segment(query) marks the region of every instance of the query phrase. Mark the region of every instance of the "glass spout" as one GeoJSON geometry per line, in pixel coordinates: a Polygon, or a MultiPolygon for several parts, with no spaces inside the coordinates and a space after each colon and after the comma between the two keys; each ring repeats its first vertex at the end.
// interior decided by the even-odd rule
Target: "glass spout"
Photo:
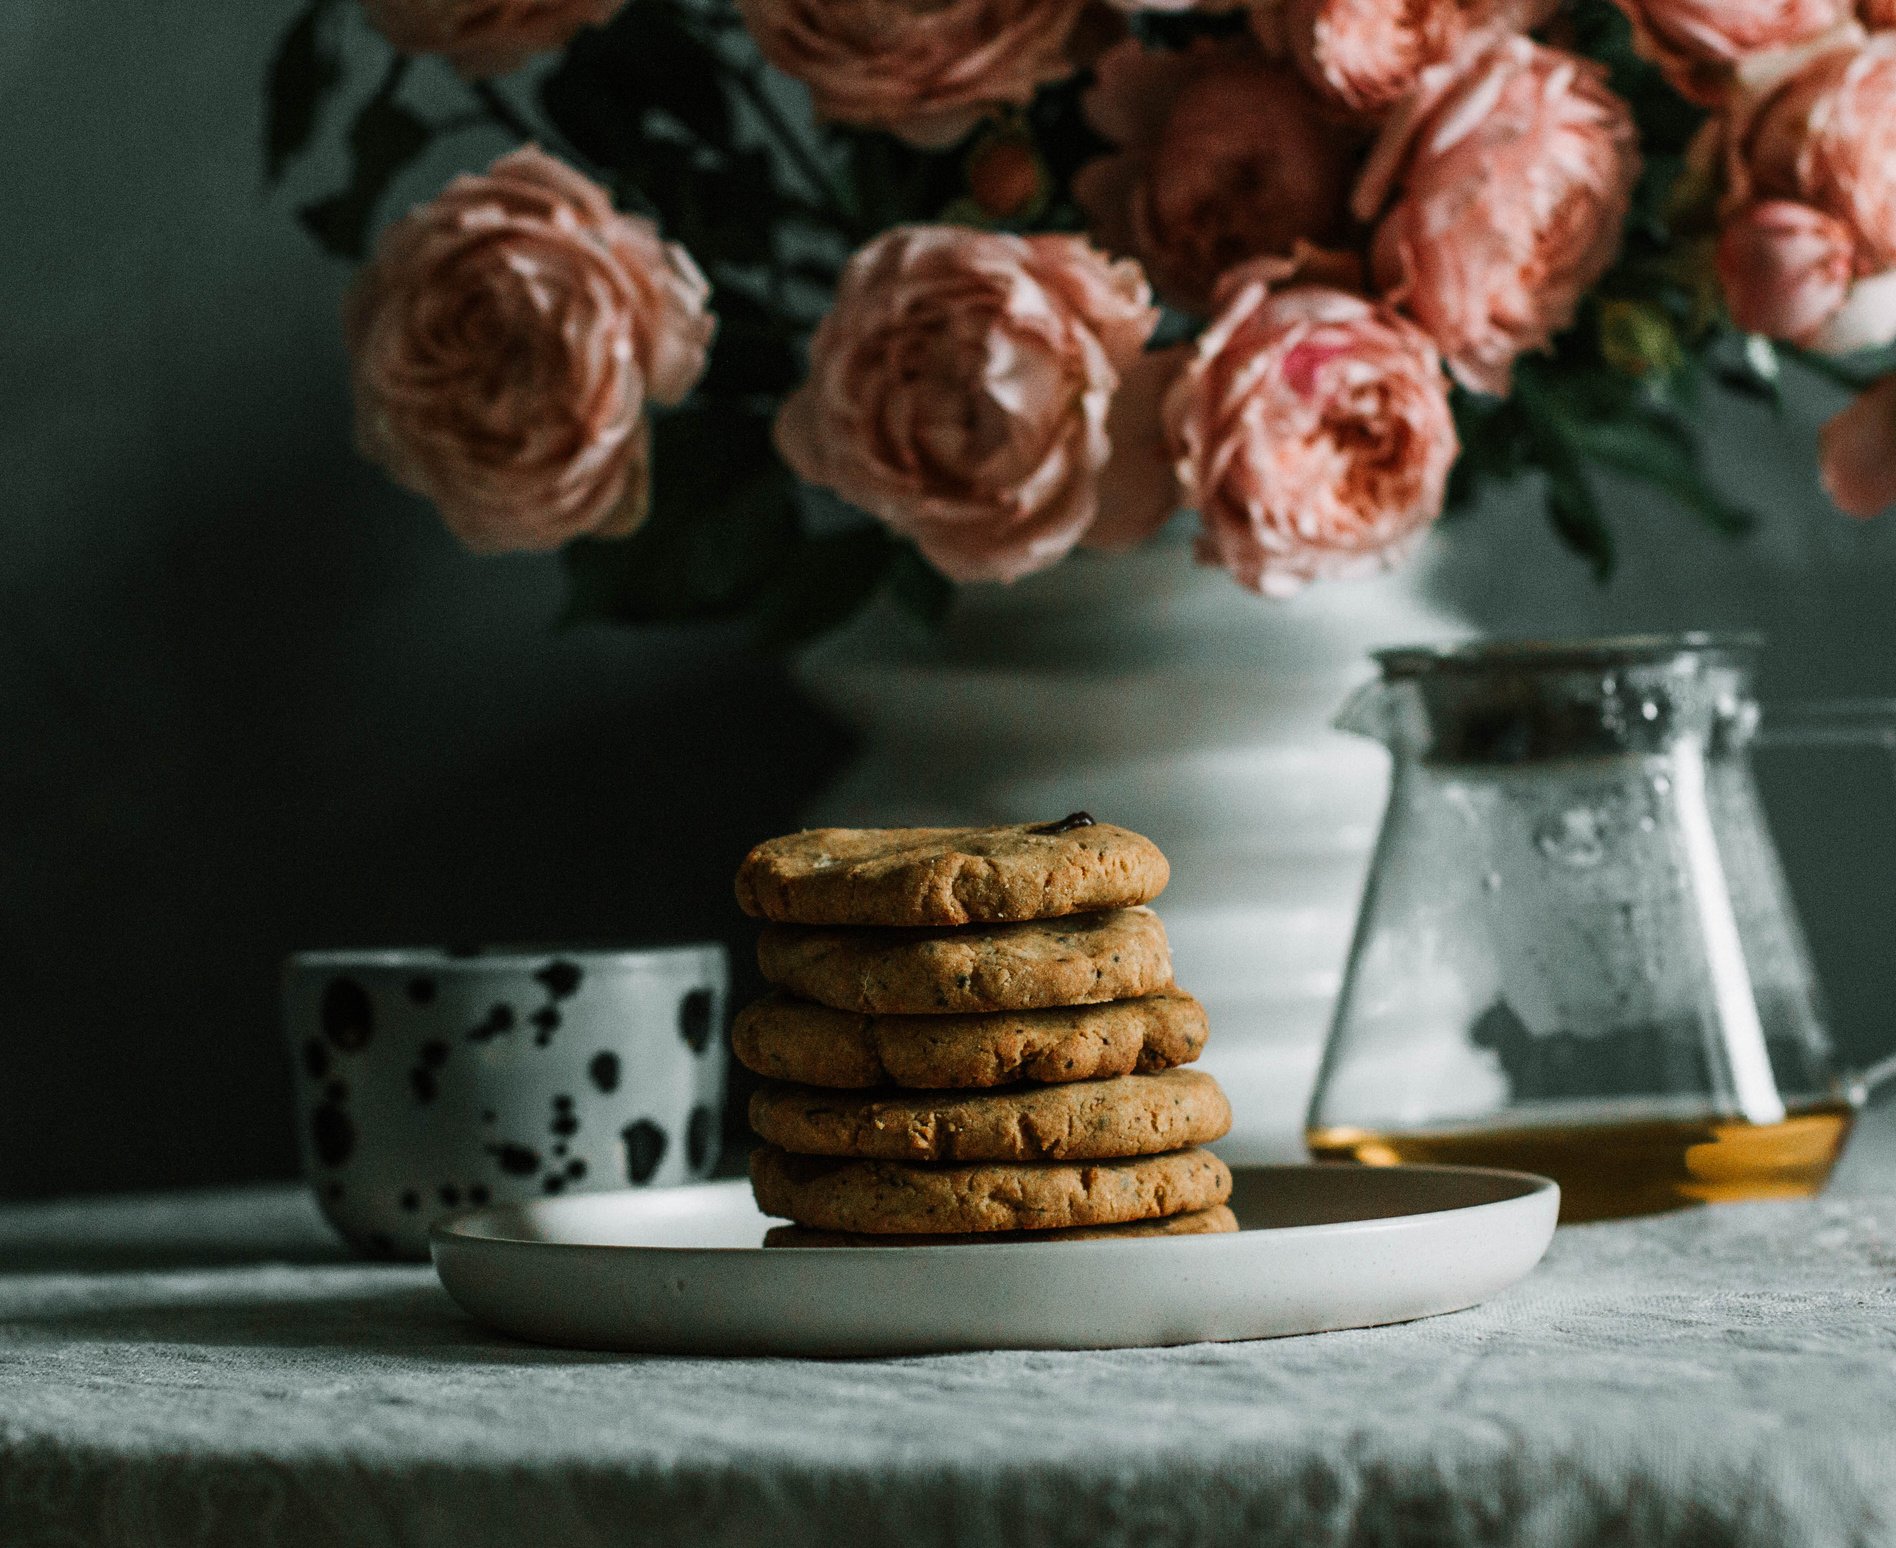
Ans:
{"type": "Polygon", "coordinates": [[[1332,721],[1333,728],[1343,732],[1387,743],[1387,719],[1391,688],[1382,680],[1370,680],[1355,690],[1337,712],[1332,721]]]}
{"type": "Polygon", "coordinates": [[[1335,729],[1377,741],[1396,751],[1419,746],[1428,731],[1423,702],[1416,684],[1410,681],[1379,678],[1365,683],[1352,694],[1331,721],[1335,729]]]}

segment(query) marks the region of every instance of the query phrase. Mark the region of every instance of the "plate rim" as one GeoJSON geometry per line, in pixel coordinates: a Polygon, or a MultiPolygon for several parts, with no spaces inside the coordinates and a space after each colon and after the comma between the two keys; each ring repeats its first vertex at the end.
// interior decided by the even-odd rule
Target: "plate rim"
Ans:
{"type": "MultiPolygon", "coordinates": [[[[1523,1206],[1551,1195],[1557,1211],[1561,1192],[1558,1182],[1544,1175],[1512,1169],[1434,1164],[1406,1164],[1370,1167],[1346,1160],[1233,1167],[1234,1173],[1307,1172],[1484,1178],[1527,1185],[1513,1194],[1443,1208],[1288,1226],[1243,1228],[1233,1232],[1096,1238],[1061,1241],[978,1240],[966,1242],[912,1244],[903,1249],[903,1255],[952,1253],[958,1261],[976,1253],[1020,1253],[1056,1248],[1064,1252],[1077,1248],[1139,1249],[1188,1243],[1223,1244],[1226,1249],[1259,1236],[1290,1244],[1307,1235],[1399,1230],[1417,1223],[1510,1206],[1523,1206]]],[[[753,1255],[767,1253],[776,1260],[784,1250],[732,1245],[553,1241],[473,1232],[464,1228],[477,1220],[615,1200],[657,1200],[713,1191],[726,1194],[749,1185],[740,1177],[658,1187],[617,1189],[474,1207],[437,1219],[429,1229],[430,1258],[439,1266],[438,1252],[471,1246],[513,1254],[576,1249],[596,1253],[753,1255]]],[[[814,1253],[831,1257],[866,1254],[883,1261],[890,1254],[887,1246],[848,1244],[795,1248],[799,1261],[814,1253]]]]}

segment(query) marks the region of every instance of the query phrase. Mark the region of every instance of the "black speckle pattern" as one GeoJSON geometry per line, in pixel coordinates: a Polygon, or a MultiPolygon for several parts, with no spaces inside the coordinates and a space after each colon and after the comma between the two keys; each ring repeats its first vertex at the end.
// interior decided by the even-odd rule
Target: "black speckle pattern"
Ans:
{"type": "Polygon", "coordinates": [[[549,1195],[561,1193],[565,1186],[565,1178],[557,1173],[545,1177],[542,1183],[543,1191],[549,1195]]]}
{"type": "Polygon", "coordinates": [[[529,1176],[539,1171],[541,1166],[541,1159],[537,1151],[521,1145],[508,1143],[486,1147],[496,1160],[502,1171],[514,1176],[529,1176]]]}
{"type": "Polygon", "coordinates": [[[324,1097],[326,1102],[340,1105],[346,1103],[349,1097],[349,1087],[345,1081],[336,1080],[330,1082],[325,1089],[324,1097]]]}
{"type": "Polygon", "coordinates": [[[497,1122],[497,1113],[491,1109],[484,1109],[481,1116],[481,1120],[484,1125],[491,1125],[497,1122]]]}
{"type": "Polygon", "coordinates": [[[325,1195],[332,1202],[339,1201],[344,1197],[345,1191],[344,1184],[340,1181],[330,1181],[325,1190],[325,1195]]]}
{"type": "Polygon", "coordinates": [[[552,1155],[557,1158],[564,1158],[568,1153],[570,1148],[566,1141],[562,1140],[554,1143],[551,1148],[552,1155]]]}
{"type": "Polygon", "coordinates": [[[712,1157],[712,1148],[716,1133],[716,1116],[708,1106],[698,1105],[692,1109],[688,1122],[686,1144],[688,1165],[694,1173],[702,1173],[709,1167],[712,1157]]]}
{"type": "Polygon", "coordinates": [[[412,1212],[419,1210],[420,1204],[419,1194],[413,1190],[408,1190],[402,1194],[400,1201],[401,1208],[405,1211],[412,1212]]]}
{"type": "Polygon", "coordinates": [[[576,1133],[580,1127],[578,1118],[570,1111],[564,1111],[555,1114],[549,1126],[550,1133],[563,1138],[569,1137],[576,1133]]]}
{"type": "Polygon", "coordinates": [[[686,1044],[697,1054],[703,1054],[710,1046],[712,1026],[713,998],[711,991],[704,988],[696,988],[687,993],[680,1002],[678,1014],[679,1032],[686,1044]]]}
{"type": "Polygon", "coordinates": [[[438,1068],[445,1064],[450,1056],[450,1045],[444,1041],[437,1039],[424,1043],[419,1051],[419,1057],[422,1064],[430,1068],[438,1068]]]}
{"type": "Polygon", "coordinates": [[[582,1179],[588,1171],[587,1162],[582,1158],[574,1158],[566,1163],[565,1172],[568,1178],[575,1180],[582,1179]]]}
{"type": "Polygon", "coordinates": [[[617,1054],[610,1051],[601,1051],[595,1055],[588,1065],[588,1075],[595,1088],[603,1094],[609,1094],[617,1090],[621,1075],[621,1063],[617,1054]]]}
{"type": "Polygon", "coordinates": [[[427,1005],[433,1002],[437,993],[437,983],[432,977],[422,975],[410,979],[406,986],[406,994],[410,1001],[417,1005],[427,1005]]]}
{"type": "Polygon", "coordinates": [[[319,1162],[325,1167],[336,1168],[345,1164],[354,1151],[356,1140],[355,1125],[341,1106],[325,1102],[314,1110],[311,1120],[312,1146],[319,1162]]]}
{"type": "Polygon", "coordinates": [[[468,1193],[469,1202],[478,1206],[488,1204],[491,1199],[491,1191],[486,1185],[477,1183],[470,1186],[468,1193]]]}
{"type": "Polygon", "coordinates": [[[438,1082],[434,1071],[425,1067],[418,1066],[410,1069],[409,1078],[411,1089],[415,1102],[420,1105],[427,1105],[432,1103],[438,1095],[438,1082]]]}
{"type": "Polygon", "coordinates": [[[372,1253],[379,1256],[390,1257],[394,1255],[395,1250],[393,1240],[384,1232],[372,1232],[366,1240],[372,1253]]]}
{"type": "Polygon", "coordinates": [[[372,1039],[374,1030],[374,1008],[368,992],[352,978],[340,977],[330,981],[323,992],[320,1008],[320,1021],[324,1035],[334,1047],[346,1053],[364,1049],[372,1039]]]}
{"type": "Polygon", "coordinates": [[[330,1068],[330,1056],[327,1048],[319,1039],[311,1038],[304,1043],[302,1050],[302,1062],[306,1073],[311,1080],[321,1080],[325,1078],[330,1068]]]}
{"type": "Polygon", "coordinates": [[[640,1119],[625,1128],[621,1136],[624,1150],[627,1178],[634,1186],[649,1183],[662,1162],[667,1146],[667,1137],[663,1129],[649,1119],[640,1119]]]}
{"type": "Polygon", "coordinates": [[[485,1019],[466,1034],[468,1042],[481,1043],[512,1032],[516,1024],[515,1014],[511,1006],[503,1002],[491,1007],[485,1019]]]}
{"type": "Polygon", "coordinates": [[[575,964],[564,959],[553,959],[533,975],[555,1000],[568,999],[578,990],[583,978],[582,970],[575,964]]]}
{"type": "Polygon", "coordinates": [[[458,1206],[461,1201],[461,1191],[455,1184],[441,1184],[438,1190],[438,1196],[442,1205],[450,1208],[458,1206]]]}

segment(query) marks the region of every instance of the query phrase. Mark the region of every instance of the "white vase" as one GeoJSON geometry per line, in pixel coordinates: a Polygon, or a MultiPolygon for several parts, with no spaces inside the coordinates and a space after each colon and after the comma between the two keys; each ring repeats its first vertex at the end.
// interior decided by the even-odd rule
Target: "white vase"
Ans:
{"type": "Polygon", "coordinates": [[[1194,566],[1177,531],[1136,552],[1108,558],[1085,553],[1012,587],[964,587],[942,633],[931,635],[887,607],[872,612],[802,656],[797,674],[807,691],[861,732],[861,755],[808,813],[812,823],[875,826],[1048,820],[1079,809],[1152,836],[1171,858],[1172,882],[1159,904],[1173,944],[1177,981],[1207,1004],[1213,1035],[1203,1063],[1229,1091],[1237,1121],[1221,1152],[1237,1163],[1301,1157],[1303,1121],[1388,783],[1384,750],[1330,729],[1330,718],[1354,684],[1370,674],[1370,648],[1463,636],[1467,627],[1425,598],[1425,576],[1415,568],[1373,580],[1317,586],[1290,602],[1262,602],[1220,572],[1194,566]]]}

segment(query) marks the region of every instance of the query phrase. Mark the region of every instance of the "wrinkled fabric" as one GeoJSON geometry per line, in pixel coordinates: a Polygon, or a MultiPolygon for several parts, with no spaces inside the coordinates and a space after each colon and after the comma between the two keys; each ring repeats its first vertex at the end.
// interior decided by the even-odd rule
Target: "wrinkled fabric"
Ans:
{"type": "Polygon", "coordinates": [[[428,1269],[354,1263],[341,1256],[299,1194],[278,1190],[0,1209],[0,1541],[14,1548],[44,1544],[455,1545],[757,1544],[1064,1545],[1087,1548],[1576,1545],[1808,1548],[1896,1543],[1896,1110],[1866,1120],[1832,1192],[1818,1201],[1736,1206],[1561,1231],[1540,1270],[1484,1308],[1403,1326],[1267,1342],[1089,1353],[994,1353],[883,1361],[693,1360],[560,1352],[490,1337],[447,1302],[428,1269]]]}

